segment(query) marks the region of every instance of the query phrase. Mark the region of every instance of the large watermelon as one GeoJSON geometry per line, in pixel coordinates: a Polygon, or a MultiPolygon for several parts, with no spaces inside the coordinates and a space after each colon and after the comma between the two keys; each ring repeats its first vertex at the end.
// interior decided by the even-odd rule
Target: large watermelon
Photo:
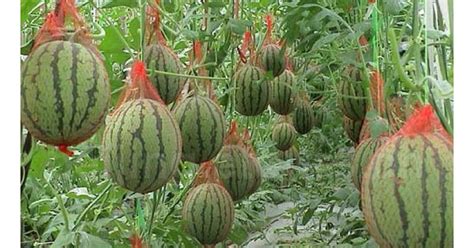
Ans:
{"type": "Polygon", "coordinates": [[[181,102],[175,110],[175,115],[180,128],[183,141],[183,159],[190,162],[199,163],[208,161],[215,157],[223,146],[225,131],[224,115],[220,107],[210,99],[202,96],[194,95],[181,102]]]}
{"type": "Polygon", "coordinates": [[[249,64],[246,64],[237,71],[234,77],[237,89],[235,94],[236,104],[235,110],[243,115],[248,116],[255,116],[260,114],[267,108],[270,96],[270,85],[267,80],[265,80],[263,71],[257,67],[249,64]]]}
{"type": "Polygon", "coordinates": [[[281,115],[287,115],[293,110],[294,106],[294,93],[292,87],[294,87],[296,83],[296,79],[294,74],[289,70],[285,70],[284,72],[273,80],[271,95],[269,103],[272,109],[277,113],[281,115]]]}
{"type": "Polygon", "coordinates": [[[362,180],[362,176],[363,172],[376,150],[380,147],[387,141],[387,137],[379,137],[377,138],[369,138],[361,142],[357,147],[354,156],[352,160],[352,165],[351,170],[352,180],[356,188],[360,191],[360,185],[362,180]]]}
{"type": "Polygon", "coordinates": [[[272,140],[275,144],[276,148],[283,151],[288,149],[292,146],[295,141],[297,137],[297,133],[294,127],[289,123],[285,122],[281,122],[276,124],[273,128],[272,135],[272,140]]]}
{"type": "Polygon", "coordinates": [[[315,123],[315,118],[313,110],[311,106],[308,101],[304,100],[301,100],[297,105],[294,111],[293,116],[293,124],[297,132],[301,134],[305,134],[309,132],[313,127],[315,123]]]}
{"type": "Polygon", "coordinates": [[[266,71],[267,72],[272,72],[273,77],[276,77],[283,73],[285,69],[285,59],[284,54],[280,48],[275,44],[268,44],[263,47],[259,54],[259,62],[262,67],[262,69],[266,71]]]}
{"type": "Polygon", "coordinates": [[[391,137],[387,143],[377,150],[363,174],[361,189],[362,208],[370,233],[381,247],[453,247],[453,146],[452,139],[445,133],[439,121],[434,114],[432,108],[428,106],[420,110],[409,119],[404,127],[396,134],[391,137]]]}
{"type": "Polygon", "coordinates": [[[234,201],[238,201],[248,194],[254,186],[254,180],[256,171],[254,166],[250,162],[248,153],[241,145],[225,145],[222,150],[215,163],[216,168],[217,168],[221,179],[225,187],[232,197],[234,201]]]}
{"type": "Polygon", "coordinates": [[[338,94],[339,94],[338,101],[339,107],[344,114],[346,116],[354,120],[363,120],[365,117],[367,105],[366,102],[366,94],[362,82],[359,70],[353,67],[348,67],[343,74],[343,78],[342,82],[340,82],[338,94]]]}
{"type": "Polygon", "coordinates": [[[203,245],[212,245],[223,241],[231,231],[234,218],[234,205],[231,197],[224,187],[214,183],[203,183],[193,188],[188,194],[184,202],[182,211],[183,225],[187,232],[198,239],[203,245]]]}
{"type": "Polygon", "coordinates": [[[156,101],[148,99],[137,99],[128,101],[121,105],[107,123],[103,139],[103,155],[105,167],[111,176],[113,180],[123,187],[134,192],[147,193],[156,190],[165,184],[173,175],[181,158],[181,137],[178,125],[169,111],[166,106],[156,101]]]}
{"type": "Polygon", "coordinates": [[[176,54],[168,47],[160,43],[151,45],[145,48],[144,59],[147,68],[151,70],[149,73],[150,79],[154,86],[156,87],[161,98],[166,104],[172,103],[177,97],[181,90],[183,83],[182,79],[177,76],[155,73],[155,70],[178,74],[182,74],[184,72],[184,68],[176,54]]]}
{"type": "Polygon", "coordinates": [[[110,100],[110,88],[107,73],[102,61],[91,51],[81,44],[64,41],[52,41],[42,45],[33,51],[25,62],[22,68],[21,97],[21,121],[34,137],[48,144],[57,145],[76,145],[91,137],[102,124],[107,112],[110,100]]]}

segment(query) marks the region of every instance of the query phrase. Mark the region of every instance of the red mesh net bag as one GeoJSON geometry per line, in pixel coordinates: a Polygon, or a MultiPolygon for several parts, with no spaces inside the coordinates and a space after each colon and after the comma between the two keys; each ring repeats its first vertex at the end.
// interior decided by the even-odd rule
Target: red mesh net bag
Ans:
{"type": "MultiPolygon", "coordinates": [[[[205,59],[202,47],[202,43],[198,40],[194,40],[193,43],[193,49],[191,54],[190,52],[190,57],[191,65],[193,65],[197,67],[197,72],[198,76],[207,77],[209,76],[209,72],[203,64],[205,61],[205,59]]],[[[212,100],[217,103],[217,97],[212,86],[212,84],[211,80],[207,79],[197,79],[195,82],[204,86],[204,89],[207,96],[212,100]]]]}
{"type": "Polygon", "coordinates": [[[147,75],[145,64],[142,61],[138,60],[133,63],[128,78],[128,84],[126,88],[122,92],[117,103],[115,110],[112,114],[124,103],[131,100],[140,99],[151,99],[164,104],[157,91],[151,83],[147,75]]]}
{"type": "Polygon", "coordinates": [[[272,44],[277,43],[273,40],[272,36],[273,24],[273,17],[271,14],[267,14],[265,17],[266,27],[267,25],[267,30],[265,34],[265,37],[263,42],[263,46],[265,46],[269,44],[272,44]]]}
{"type": "Polygon", "coordinates": [[[439,119],[434,112],[431,105],[428,104],[423,106],[416,109],[406,122],[405,125],[393,136],[412,136],[422,134],[438,134],[445,138],[452,143],[452,136],[448,134],[442,125],[439,119]]]}
{"type": "Polygon", "coordinates": [[[256,159],[257,157],[255,150],[252,144],[251,136],[249,130],[246,128],[245,128],[242,133],[242,142],[244,145],[250,157],[256,159]]]}
{"type": "Polygon", "coordinates": [[[378,70],[372,70],[370,73],[370,91],[372,100],[374,104],[375,109],[376,109],[380,116],[384,116],[385,109],[384,96],[384,82],[383,78],[381,74],[378,70]]]}
{"type": "Polygon", "coordinates": [[[149,5],[146,11],[147,15],[146,32],[147,41],[147,45],[159,43],[167,47],[167,43],[165,39],[161,30],[161,20],[160,13],[158,8],[160,1],[161,0],[156,0],[155,2],[151,1],[149,1],[151,5],[150,7],[149,5]]]}
{"type": "Polygon", "coordinates": [[[36,36],[32,50],[33,51],[44,43],[57,40],[67,40],[81,44],[96,54],[98,58],[102,58],[101,54],[93,43],[90,32],[83,19],[79,14],[75,4],[75,0],[58,0],[54,11],[52,11],[46,16],[46,20],[36,36]]]}
{"type": "Polygon", "coordinates": [[[238,125],[236,120],[232,120],[227,134],[225,139],[224,142],[225,145],[238,145],[244,147],[245,147],[243,140],[238,131],[238,125]]]}
{"type": "Polygon", "coordinates": [[[240,48],[237,48],[239,54],[240,60],[238,66],[242,64],[246,64],[249,60],[253,64],[255,63],[256,55],[255,57],[254,46],[252,40],[252,35],[250,31],[246,31],[243,36],[242,44],[240,48]]]}
{"type": "Polygon", "coordinates": [[[220,178],[219,175],[217,168],[214,165],[212,161],[208,161],[206,162],[201,164],[197,172],[197,174],[192,184],[192,187],[195,187],[201,184],[208,183],[212,183],[220,185],[224,187],[223,183],[220,178]]]}

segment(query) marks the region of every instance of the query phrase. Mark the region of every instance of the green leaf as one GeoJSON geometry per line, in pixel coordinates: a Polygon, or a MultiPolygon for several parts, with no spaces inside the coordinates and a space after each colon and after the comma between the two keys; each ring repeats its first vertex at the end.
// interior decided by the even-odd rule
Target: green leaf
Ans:
{"type": "Polygon", "coordinates": [[[61,231],[54,242],[51,246],[51,248],[61,248],[66,247],[71,244],[74,240],[75,232],[70,232],[69,230],[63,229],[61,231]]]}
{"type": "Polygon", "coordinates": [[[232,32],[241,35],[245,32],[246,26],[246,25],[243,21],[232,18],[230,18],[228,24],[229,28],[231,31],[232,32]]]}
{"type": "Polygon", "coordinates": [[[110,248],[112,247],[109,243],[98,237],[87,233],[82,231],[79,231],[81,232],[77,232],[80,234],[79,243],[80,241],[79,246],[81,248],[98,248],[96,247],[105,248],[110,248]]]}
{"type": "Polygon", "coordinates": [[[38,0],[21,0],[21,23],[23,23],[28,17],[31,10],[32,10],[40,4],[42,3],[38,0]]]}
{"type": "Polygon", "coordinates": [[[375,120],[371,122],[369,122],[370,133],[372,138],[375,138],[380,136],[381,134],[389,131],[389,125],[387,120],[380,117],[375,120]]]}
{"type": "Polygon", "coordinates": [[[67,193],[66,192],[66,196],[69,198],[78,199],[87,199],[91,200],[95,198],[95,196],[89,193],[88,189],[84,187],[79,187],[71,190],[67,193]]]}
{"type": "Polygon", "coordinates": [[[33,156],[30,167],[30,175],[38,179],[42,179],[43,177],[43,173],[48,161],[50,156],[50,152],[44,147],[36,146],[35,153],[33,156]]]}
{"type": "Polygon", "coordinates": [[[137,18],[135,18],[131,21],[129,23],[128,29],[130,33],[131,43],[132,47],[137,50],[140,50],[141,45],[140,42],[141,37],[140,24],[140,20],[137,16],[137,18]]]}
{"type": "Polygon", "coordinates": [[[134,0],[105,0],[103,4],[98,7],[103,8],[110,8],[123,6],[126,7],[134,8],[138,7],[138,1],[134,0]]]}
{"type": "Polygon", "coordinates": [[[233,226],[231,233],[229,235],[229,239],[236,244],[239,245],[243,244],[247,239],[248,235],[245,229],[240,225],[234,224],[234,228],[233,226]]]}

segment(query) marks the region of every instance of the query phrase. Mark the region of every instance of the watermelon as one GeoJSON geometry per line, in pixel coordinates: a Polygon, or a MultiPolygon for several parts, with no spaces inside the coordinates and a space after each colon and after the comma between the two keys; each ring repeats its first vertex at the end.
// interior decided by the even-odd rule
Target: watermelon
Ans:
{"type": "Polygon", "coordinates": [[[270,85],[267,80],[265,80],[263,71],[257,67],[249,64],[246,64],[237,71],[234,78],[235,78],[236,87],[237,87],[235,95],[236,103],[236,111],[243,115],[248,116],[255,116],[261,113],[267,108],[270,96],[270,85]]]}
{"type": "Polygon", "coordinates": [[[362,180],[362,176],[363,172],[376,150],[380,147],[387,141],[387,137],[380,137],[376,138],[369,138],[361,142],[357,147],[354,155],[352,161],[351,174],[353,183],[358,190],[360,190],[360,185],[362,180]]]}
{"type": "Polygon", "coordinates": [[[247,195],[251,195],[251,194],[255,193],[260,186],[262,182],[262,169],[260,164],[258,160],[255,156],[250,155],[249,158],[249,163],[252,168],[251,171],[254,171],[253,175],[253,179],[251,179],[251,184],[250,188],[247,193],[247,195]]]}
{"type": "Polygon", "coordinates": [[[285,70],[284,72],[273,80],[271,95],[269,103],[272,109],[277,113],[281,115],[287,115],[293,110],[294,106],[294,95],[292,87],[296,84],[296,79],[294,74],[289,70],[285,70]]]}
{"type": "Polygon", "coordinates": [[[155,70],[179,74],[184,73],[184,68],[176,54],[168,47],[163,44],[159,43],[145,47],[144,62],[149,70],[149,76],[153,85],[156,87],[161,98],[165,104],[169,104],[176,100],[180,92],[183,85],[183,80],[177,76],[160,74],[155,72],[155,70]]]}
{"type": "Polygon", "coordinates": [[[225,128],[224,115],[220,107],[209,98],[197,95],[195,95],[187,98],[178,105],[174,112],[181,131],[181,133],[183,140],[183,146],[182,150],[183,154],[183,160],[198,163],[208,161],[214,158],[222,148],[224,142],[225,128]]]}
{"type": "Polygon", "coordinates": [[[313,110],[314,114],[314,127],[321,129],[323,127],[323,123],[325,118],[325,114],[324,112],[326,111],[324,107],[322,106],[322,102],[320,101],[312,105],[313,110]]]}
{"type": "Polygon", "coordinates": [[[338,105],[341,110],[345,115],[353,120],[363,120],[365,117],[367,105],[366,102],[366,96],[364,88],[359,71],[353,67],[348,67],[343,74],[343,79],[338,89],[338,105]]]}
{"type": "Polygon", "coordinates": [[[300,163],[300,158],[298,149],[294,146],[292,146],[287,150],[283,151],[279,150],[278,153],[278,158],[285,161],[292,159],[293,159],[293,164],[298,166],[300,163]]]}
{"type": "Polygon", "coordinates": [[[343,121],[343,126],[346,133],[349,138],[354,144],[358,144],[359,143],[359,139],[361,132],[362,127],[363,125],[363,121],[355,121],[351,119],[348,117],[344,116],[343,121]]]}
{"type": "Polygon", "coordinates": [[[51,41],[43,44],[33,51],[24,63],[22,69],[21,94],[21,119],[23,124],[35,138],[51,145],[76,145],[88,139],[96,132],[103,122],[108,110],[110,99],[110,89],[107,72],[101,60],[90,50],[80,44],[67,41],[51,41]]]}
{"type": "Polygon", "coordinates": [[[169,181],[176,170],[181,158],[181,136],[178,124],[174,119],[172,115],[165,105],[150,99],[139,99],[128,101],[122,104],[114,113],[107,123],[104,133],[103,140],[103,156],[105,168],[109,173],[114,181],[121,186],[134,192],[143,193],[147,193],[158,189],[169,181]]]}
{"type": "Polygon", "coordinates": [[[221,179],[225,187],[232,197],[233,201],[238,201],[248,194],[254,186],[254,180],[256,172],[255,167],[250,163],[248,152],[241,145],[224,145],[222,150],[215,163],[215,165],[218,170],[221,179]]]}
{"type": "Polygon", "coordinates": [[[438,119],[434,114],[432,108],[428,105],[412,115],[401,130],[394,135],[381,147],[374,154],[363,175],[361,190],[362,208],[369,232],[378,244],[382,247],[453,247],[453,147],[452,138],[447,135],[438,119]]]}
{"type": "Polygon", "coordinates": [[[186,232],[195,237],[198,241],[204,245],[213,245],[222,241],[227,237],[231,230],[234,218],[234,205],[231,197],[224,187],[215,183],[203,183],[191,189],[191,190],[187,195],[183,206],[182,213],[183,225],[186,232]]]}
{"type": "Polygon", "coordinates": [[[294,111],[293,116],[293,124],[295,128],[296,131],[301,134],[305,134],[309,132],[313,127],[315,122],[315,118],[313,110],[311,106],[308,101],[303,100],[298,103],[294,111]]]}
{"type": "Polygon", "coordinates": [[[272,136],[272,140],[275,144],[276,148],[283,151],[289,149],[293,144],[296,141],[297,135],[295,128],[289,123],[285,122],[280,122],[282,123],[278,123],[273,127],[272,136]]]}
{"type": "Polygon", "coordinates": [[[282,74],[285,69],[285,59],[284,54],[280,48],[275,44],[269,44],[264,46],[260,52],[259,57],[259,62],[262,67],[263,70],[267,72],[271,72],[271,74],[275,77],[280,76],[278,75],[282,74]]]}
{"type": "Polygon", "coordinates": [[[253,169],[255,171],[254,176],[251,180],[252,184],[248,193],[248,195],[250,195],[257,191],[257,190],[260,186],[262,182],[262,170],[255,151],[253,145],[252,146],[251,136],[248,130],[249,129],[244,129],[242,135],[242,139],[244,146],[246,149],[249,155],[249,162],[253,169]]]}

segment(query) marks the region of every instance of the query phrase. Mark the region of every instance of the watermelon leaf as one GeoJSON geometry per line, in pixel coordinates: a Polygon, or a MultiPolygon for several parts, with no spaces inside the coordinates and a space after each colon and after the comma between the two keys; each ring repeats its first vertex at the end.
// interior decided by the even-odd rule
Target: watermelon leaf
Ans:
{"type": "Polygon", "coordinates": [[[106,0],[106,1],[98,7],[103,8],[108,8],[119,7],[121,6],[133,8],[138,7],[138,1],[134,0],[106,0]]]}

